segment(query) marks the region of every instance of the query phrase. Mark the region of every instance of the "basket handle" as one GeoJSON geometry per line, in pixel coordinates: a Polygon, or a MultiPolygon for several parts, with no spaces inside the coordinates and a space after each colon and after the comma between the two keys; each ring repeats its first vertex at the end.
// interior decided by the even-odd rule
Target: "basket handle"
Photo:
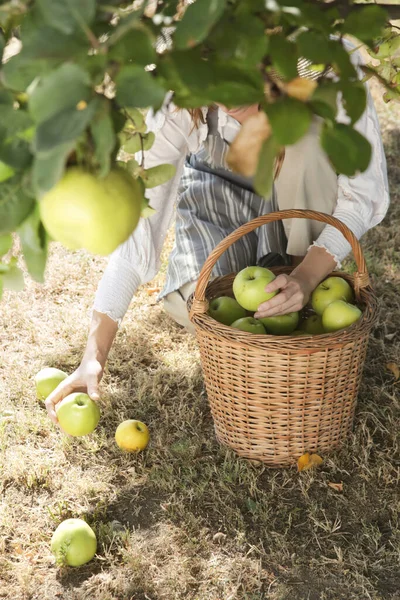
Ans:
{"type": "Polygon", "coordinates": [[[354,286],[357,300],[359,298],[361,289],[369,286],[370,282],[367,268],[364,256],[358,240],[350,229],[342,222],[331,215],[316,211],[310,210],[291,209],[273,212],[256,218],[238,228],[219,243],[209,255],[204,264],[199,275],[190,312],[190,319],[196,314],[201,314],[207,312],[208,308],[208,303],[205,297],[206,288],[213,268],[217,261],[224,252],[240,238],[265,224],[280,220],[294,218],[310,219],[325,223],[333,226],[341,232],[351,246],[352,250],[358,270],[354,275],[354,286]]]}

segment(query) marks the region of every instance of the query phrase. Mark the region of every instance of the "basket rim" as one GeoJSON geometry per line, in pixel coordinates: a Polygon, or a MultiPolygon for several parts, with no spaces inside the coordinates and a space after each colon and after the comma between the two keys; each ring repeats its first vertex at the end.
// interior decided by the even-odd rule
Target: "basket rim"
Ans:
{"type": "MultiPolygon", "coordinates": [[[[372,288],[368,286],[360,291],[363,316],[349,327],[333,333],[315,334],[307,334],[302,336],[265,334],[252,334],[221,323],[212,318],[207,312],[194,314],[191,319],[196,329],[222,341],[230,343],[235,346],[246,346],[250,348],[273,349],[290,353],[317,352],[329,348],[336,348],[355,342],[370,332],[377,319],[378,305],[377,298],[372,288]]],[[[210,294],[210,289],[217,288],[219,284],[235,277],[235,272],[215,278],[207,283],[205,295],[207,301],[219,296],[214,293],[210,294]]],[[[354,282],[354,275],[338,271],[334,271],[329,276],[337,276],[345,279],[352,283],[354,282]]],[[[271,270],[275,273],[291,272],[292,267],[272,267],[271,270]]],[[[194,298],[194,291],[186,302],[189,312],[194,298]]]]}

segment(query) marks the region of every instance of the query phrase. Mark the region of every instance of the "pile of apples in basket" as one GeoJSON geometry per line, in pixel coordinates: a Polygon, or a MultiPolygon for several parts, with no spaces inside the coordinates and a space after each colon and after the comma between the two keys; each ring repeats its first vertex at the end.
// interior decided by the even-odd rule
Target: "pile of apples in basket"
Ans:
{"type": "Polygon", "coordinates": [[[352,287],[344,278],[337,276],[328,277],[317,286],[311,296],[311,306],[305,307],[304,312],[293,312],[283,315],[256,319],[253,315],[261,304],[276,295],[279,291],[269,292],[265,291],[266,286],[277,277],[267,267],[246,267],[236,275],[233,284],[233,293],[234,297],[224,296],[212,299],[209,306],[208,314],[217,321],[227,326],[254,334],[285,335],[317,335],[335,332],[348,327],[361,318],[362,312],[354,303],[354,293],[352,287]]]}

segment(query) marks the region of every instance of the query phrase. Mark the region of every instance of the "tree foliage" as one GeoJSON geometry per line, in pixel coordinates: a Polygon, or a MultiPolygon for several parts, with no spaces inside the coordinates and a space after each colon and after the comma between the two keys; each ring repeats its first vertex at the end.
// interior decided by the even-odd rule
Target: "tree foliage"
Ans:
{"type": "MultiPolygon", "coordinates": [[[[231,106],[258,103],[267,116],[271,127],[271,137],[262,144],[260,163],[254,165],[255,183],[260,194],[269,195],[274,159],[283,146],[295,143],[306,133],[314,113],[324,120],[321,143],[337,171],[350,176],[368,167],[371,151],[369,144],[354,128],[365,107],[366,93],[342,40],[351,36],[355,45],[364,45],[371,56],[371,64],[364,68],[365,78],[376,76],[385,87],[384,97],[387,101],[400,99],[400,38],[397,28],[391,26],[385,9],[375,4],[354,5],[350,2],[315,0],[198,0],[186,3],[182,0],[138,0],[133,3],[114,0],[13,0],[0,3],[0,49],[3,59],[0,75],[0,254],[7,256],[0,265],[1,283],[18,289],[21,282],[12,252],[11,231],[18,233],[28,269],[34,279],[42,282],[49,239],[40,221],[37,208],[41,197],[59,181],[68,165],[78,164],[104,178],[117,160],[121,148],[131,154],[151,148],[155,135],[147,132],[141,109],[159,110],[167,93],[173,89],[175,102],[179,107],[193,109],[216,102],[231,106]],[[298,77],[298,59],[307,59],[309,73],[320,75],[316,84],[298,77]],[[348,124],[336,123],[338,95],[348,116],[348,124]]],[[[162,184],[174,171],[165,165],[148,169],[139,156],[126,165],[136,177],[141,178],[144,189],[162,184]]]]}

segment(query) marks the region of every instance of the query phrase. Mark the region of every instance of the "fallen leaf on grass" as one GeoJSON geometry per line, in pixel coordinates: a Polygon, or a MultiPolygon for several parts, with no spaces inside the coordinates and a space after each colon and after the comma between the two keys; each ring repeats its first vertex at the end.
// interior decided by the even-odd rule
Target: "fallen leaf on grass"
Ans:
{"type": "Polygon", "coordinates": [[[343,492],[343,482],[336,483],[334,482],[328,482],[328,486],[338,492],[343,492]]]}
{"type": "Polygon", "coordinates": [[[400,376],[400,366],[393,362],[390,362],[386,364],[386,369],[390,371],[393,375],[395,380],[398,380],[400,376]]]}
{"type": "Polygon", "coordinates": [[[160,288],[159,287],[155,287],[153,288],[146,288],[146,292],[148,295],[152,295],[157,293],[160,292],[160,288]]]}
{"type": "Polygon", "coordinates": [[[298,466],[298,471],[308,470],[312,468],[320,465],[323,463],[323,459],[319,455],[315,454],[311,454],[308,452],[299,457],[297,464],[298,466]]]}

